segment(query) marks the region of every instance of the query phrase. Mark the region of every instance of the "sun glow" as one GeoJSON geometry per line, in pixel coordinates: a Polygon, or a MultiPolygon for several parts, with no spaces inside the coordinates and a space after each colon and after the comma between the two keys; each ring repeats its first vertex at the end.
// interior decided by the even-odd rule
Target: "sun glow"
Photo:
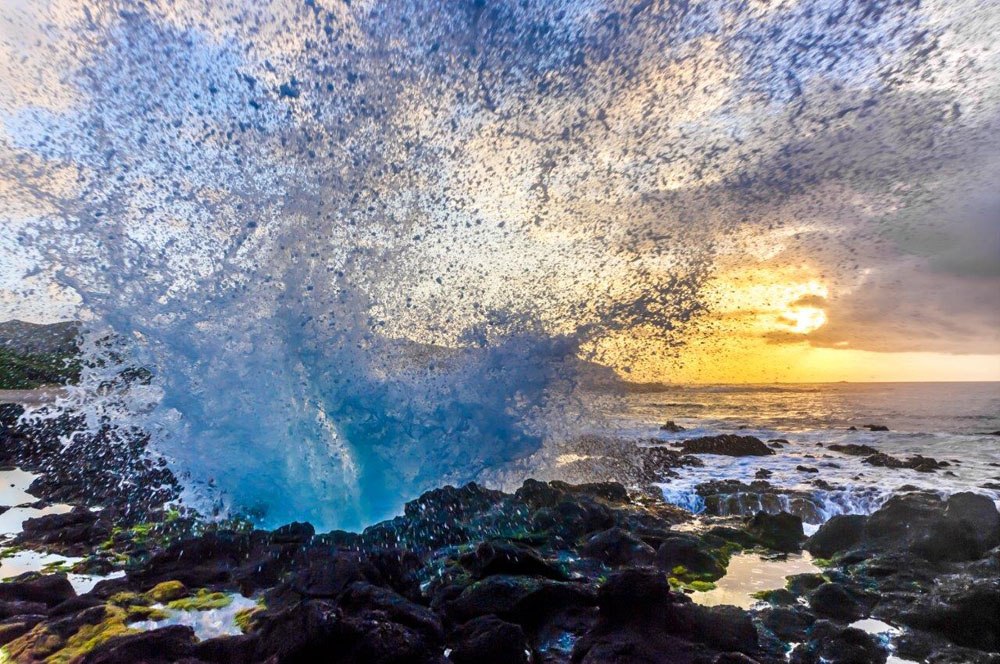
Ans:
{"type": "Polygon", "coordinates": [[[816,307],[797,307],[786,310],[782,315],[782,322],[786,323],[788,331],[799,334],[807,334],[816,330],[823,326],[827,320],[827,316],[824,310],[816,307]]]}

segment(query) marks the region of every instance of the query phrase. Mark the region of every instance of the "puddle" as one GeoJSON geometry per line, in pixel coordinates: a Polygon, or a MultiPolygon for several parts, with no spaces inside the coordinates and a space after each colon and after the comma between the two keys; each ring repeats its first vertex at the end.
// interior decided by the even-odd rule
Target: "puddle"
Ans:
{"type": "Polygon", "coordinates": [[[255,600],[246,598],[241,595],[234,593],[229,595],[232,600],[228,606],[216,609],[200,610],[186,610],[166,609],[161,603],[153,606],[163,610],[169,615],[166,619],[155,621],[149,620],[128,624],[131,628],[143,630],[151,630],[174,625],[182,625],[191,627],[199,641],[224,636],[233,636],[242,634],[240,627],[236,624],[235,617],[238,612],[259,606],[255,600]]]}
{"type": "Polygon", "coordinates": [[[853,622],[848,626],[859,629],[873,635],[885,635],[894,636],[900,634],[901,630],[889,624],[879,620],[871,618],[867,618],[853,622]]]}
{"type": "MultiPolygon", "coordinates": [[[[56,554],[39,552],[28,550],[22,550],[0,559],[0,581],[16,577],[27,572],[41,572],[54,571],[54,568],[67,569],[83,559],[56,554]]],[[[95,575],[68,573],[67,577],[75,592],[79,595],[90,591],[98,583],[103,580],[121,577],[126,574],[122,571],[117,571],[107,575],[95,575]]]]}
{"type": "Polygon", "coordinates": [[[790,554],[784,559],[765,559],[754,553],[738,553],[733,555],[728,566],[726,576],[716,582],[716,588],[708,591],[694,593],[689,596],[697,603],[706,606],[731,605],[748,609],[760,601],[752,596],[756,592],[783,588],[786,584],[786,577],[798,574],[823,572],[813,561],[812,556],[805,552],[801,554],[790,554]]]}
{"type": "Polygon", "coordinates": [[[13,536],[21,532],[23,522],[28,519],[51,514],[65,513],[71,510],[73,506],[62,504],[56,504],[40,509],[27,506],[38,502],[39,498],[28,493],[27,489],[38,475],[18,469],[0,471],[0,507],[11,507],[0,515],[0,539],[13,536]]]}
{"type": "Polygon", "coordinates": [[[8,510],[0,516],[0,538],[11,537],[20,533],[23,529],[23,524],[26,520],[52,514],[59,514],[66,513],[72,510],[72,506],[63,504],[56,504],[40,509],[25,507],[15,507],[8,510]]]}
{"type": "Polygon", "coordinates": [[[0,471],[0,506],[14,506],[30,504],[39,501],[38,497],[27,493],[27,489],[37,476],[21,469],[0,471]]]}

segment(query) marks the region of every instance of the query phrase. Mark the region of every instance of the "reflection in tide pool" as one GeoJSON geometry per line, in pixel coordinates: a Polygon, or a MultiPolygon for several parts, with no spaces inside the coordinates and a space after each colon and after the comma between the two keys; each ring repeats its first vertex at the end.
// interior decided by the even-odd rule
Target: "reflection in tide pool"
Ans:
{"type": "Polygon", "coordinates": [[[154,608],[161,609],[167,613],[168,617],[162,620],[149,620],[137,622],[130,625],[132,629],[152,630],[174,625],[184,625],[192,628],[197,639],[204,640],[224,636],[235,636],[243,633],[236,620],[238,613],[258,607],[256,600],[246,598],[237,593],[229,594],[230,601],[226,606],[215,608],[196,610],[183,610],[166,608],[161,604],[155,604],[154,608]]]}
{"type": "Polygon", "coordinates": [[[814,564],[811,556],[805,552],[801,554],[790,554],[779,559],[766,559],[755,553],[739,553],[732,556],[725,576],[717,582],[714,589],[703,592],[695,592],[691,596],[695,602],[706,606],[731,605],[747,609],[760,601],[752,596],[758,592],[783,588],[786,584],[786,577],[804,573],[815,573],[823,571],[814,564]]]}
{"type": "MultiPolygon", "coordinates": [[[[57,554],[47,553],[28,550],[23,550],[7,555],[0,559],[0,581],[10,579],[29,572],[48,572],[66,570],[84,559],[64,556],[57,554]]],[[[125,576],[125,571],[118,571],[105,575],[97,575],[68,573],[67,577],[75,592],[79,595],[89,592],[99,581],[125,576]]]]}

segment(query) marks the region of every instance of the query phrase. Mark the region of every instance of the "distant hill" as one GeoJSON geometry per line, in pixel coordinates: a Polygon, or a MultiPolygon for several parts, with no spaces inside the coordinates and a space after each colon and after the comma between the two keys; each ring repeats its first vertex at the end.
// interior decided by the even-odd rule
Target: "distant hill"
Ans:
{"type": "Polygon", "coordinates": [[[79,322],[66,322],[44,325],[15,320],[0,323],[0,389],[32,389],[43,385],[64,384],[75,381],[79,375],[78,344],[79,322]]]}
{"type": "Polygon", "coordinates": [[[6,349],[18,354],[63,354],[76,352],[80,324],[74,321],[49,324],[37,324],[16,320],[11,320],[0,323],[0,348],[6,349]]]}

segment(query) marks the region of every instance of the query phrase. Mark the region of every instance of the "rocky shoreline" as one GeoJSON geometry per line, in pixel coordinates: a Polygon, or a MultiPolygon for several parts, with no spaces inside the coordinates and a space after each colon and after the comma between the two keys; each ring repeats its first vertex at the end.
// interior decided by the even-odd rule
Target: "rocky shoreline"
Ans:
{"type": "MultiPolygon", "coordinates": [[[[207,524],[165,504],[177,496],[177,485],[167,469],[143,456],[141,436],[133,449],[110,457],[99,435],[68,452],[58,441],[60,425],[28,434],[15,427],[8,409],[0,436],[1,463],[43,474],[28,489],[42,501],[74,504],[72,511],[29,519],[6,550],[44,550],[82,558],[73,569],[93,574],[124,573],[78,595],[63,571],[30,572],[0,584],[0,643],[9,662],[292,662],[579,663],[624,662],[844,664],[895,661],[984,664],[1000,662],[1000,514],[990,498],[968,492],[944,498],[913,490],[893,497],[872,515],[834,516],[807,539],[800,516],[776,509],[802,496],[781,496],[762,482],[736,488],[735,495],[755,493],[762,508],[744,517],[721,516],[734,487],[724,482],[704,489],[709,515],[696,519],[642,487],[609,482],[570,483],[529,480],[511,494],[472,485],[434,489],[406,505],[403,515],[357,532],[316,533],[310,524],[294,523],[270,532],[239,522],[207,524]],[[705,606],[694,600],[725,576],[733,556],[750,554],[778,560],[806,550],[823,569],[789,578],[786,586],[759,593],[753,607],[705,606]],[[893,631],[877,633],[854,626],[864,619],[881,621],[893,631]],[[196,618],[207,616],[226,628],[202,633],[196,618]],[[129,465],[131,482],[117,482],[123,462],[129,465]]],[[[698,450],[759,454],[779,448],[734,436],[690,442],[680,450],[644,447],[641,454],[604,455],[602,463],[640,465],[642,481],[661,479],[678,465],[699,463],[698,450]]]]}

